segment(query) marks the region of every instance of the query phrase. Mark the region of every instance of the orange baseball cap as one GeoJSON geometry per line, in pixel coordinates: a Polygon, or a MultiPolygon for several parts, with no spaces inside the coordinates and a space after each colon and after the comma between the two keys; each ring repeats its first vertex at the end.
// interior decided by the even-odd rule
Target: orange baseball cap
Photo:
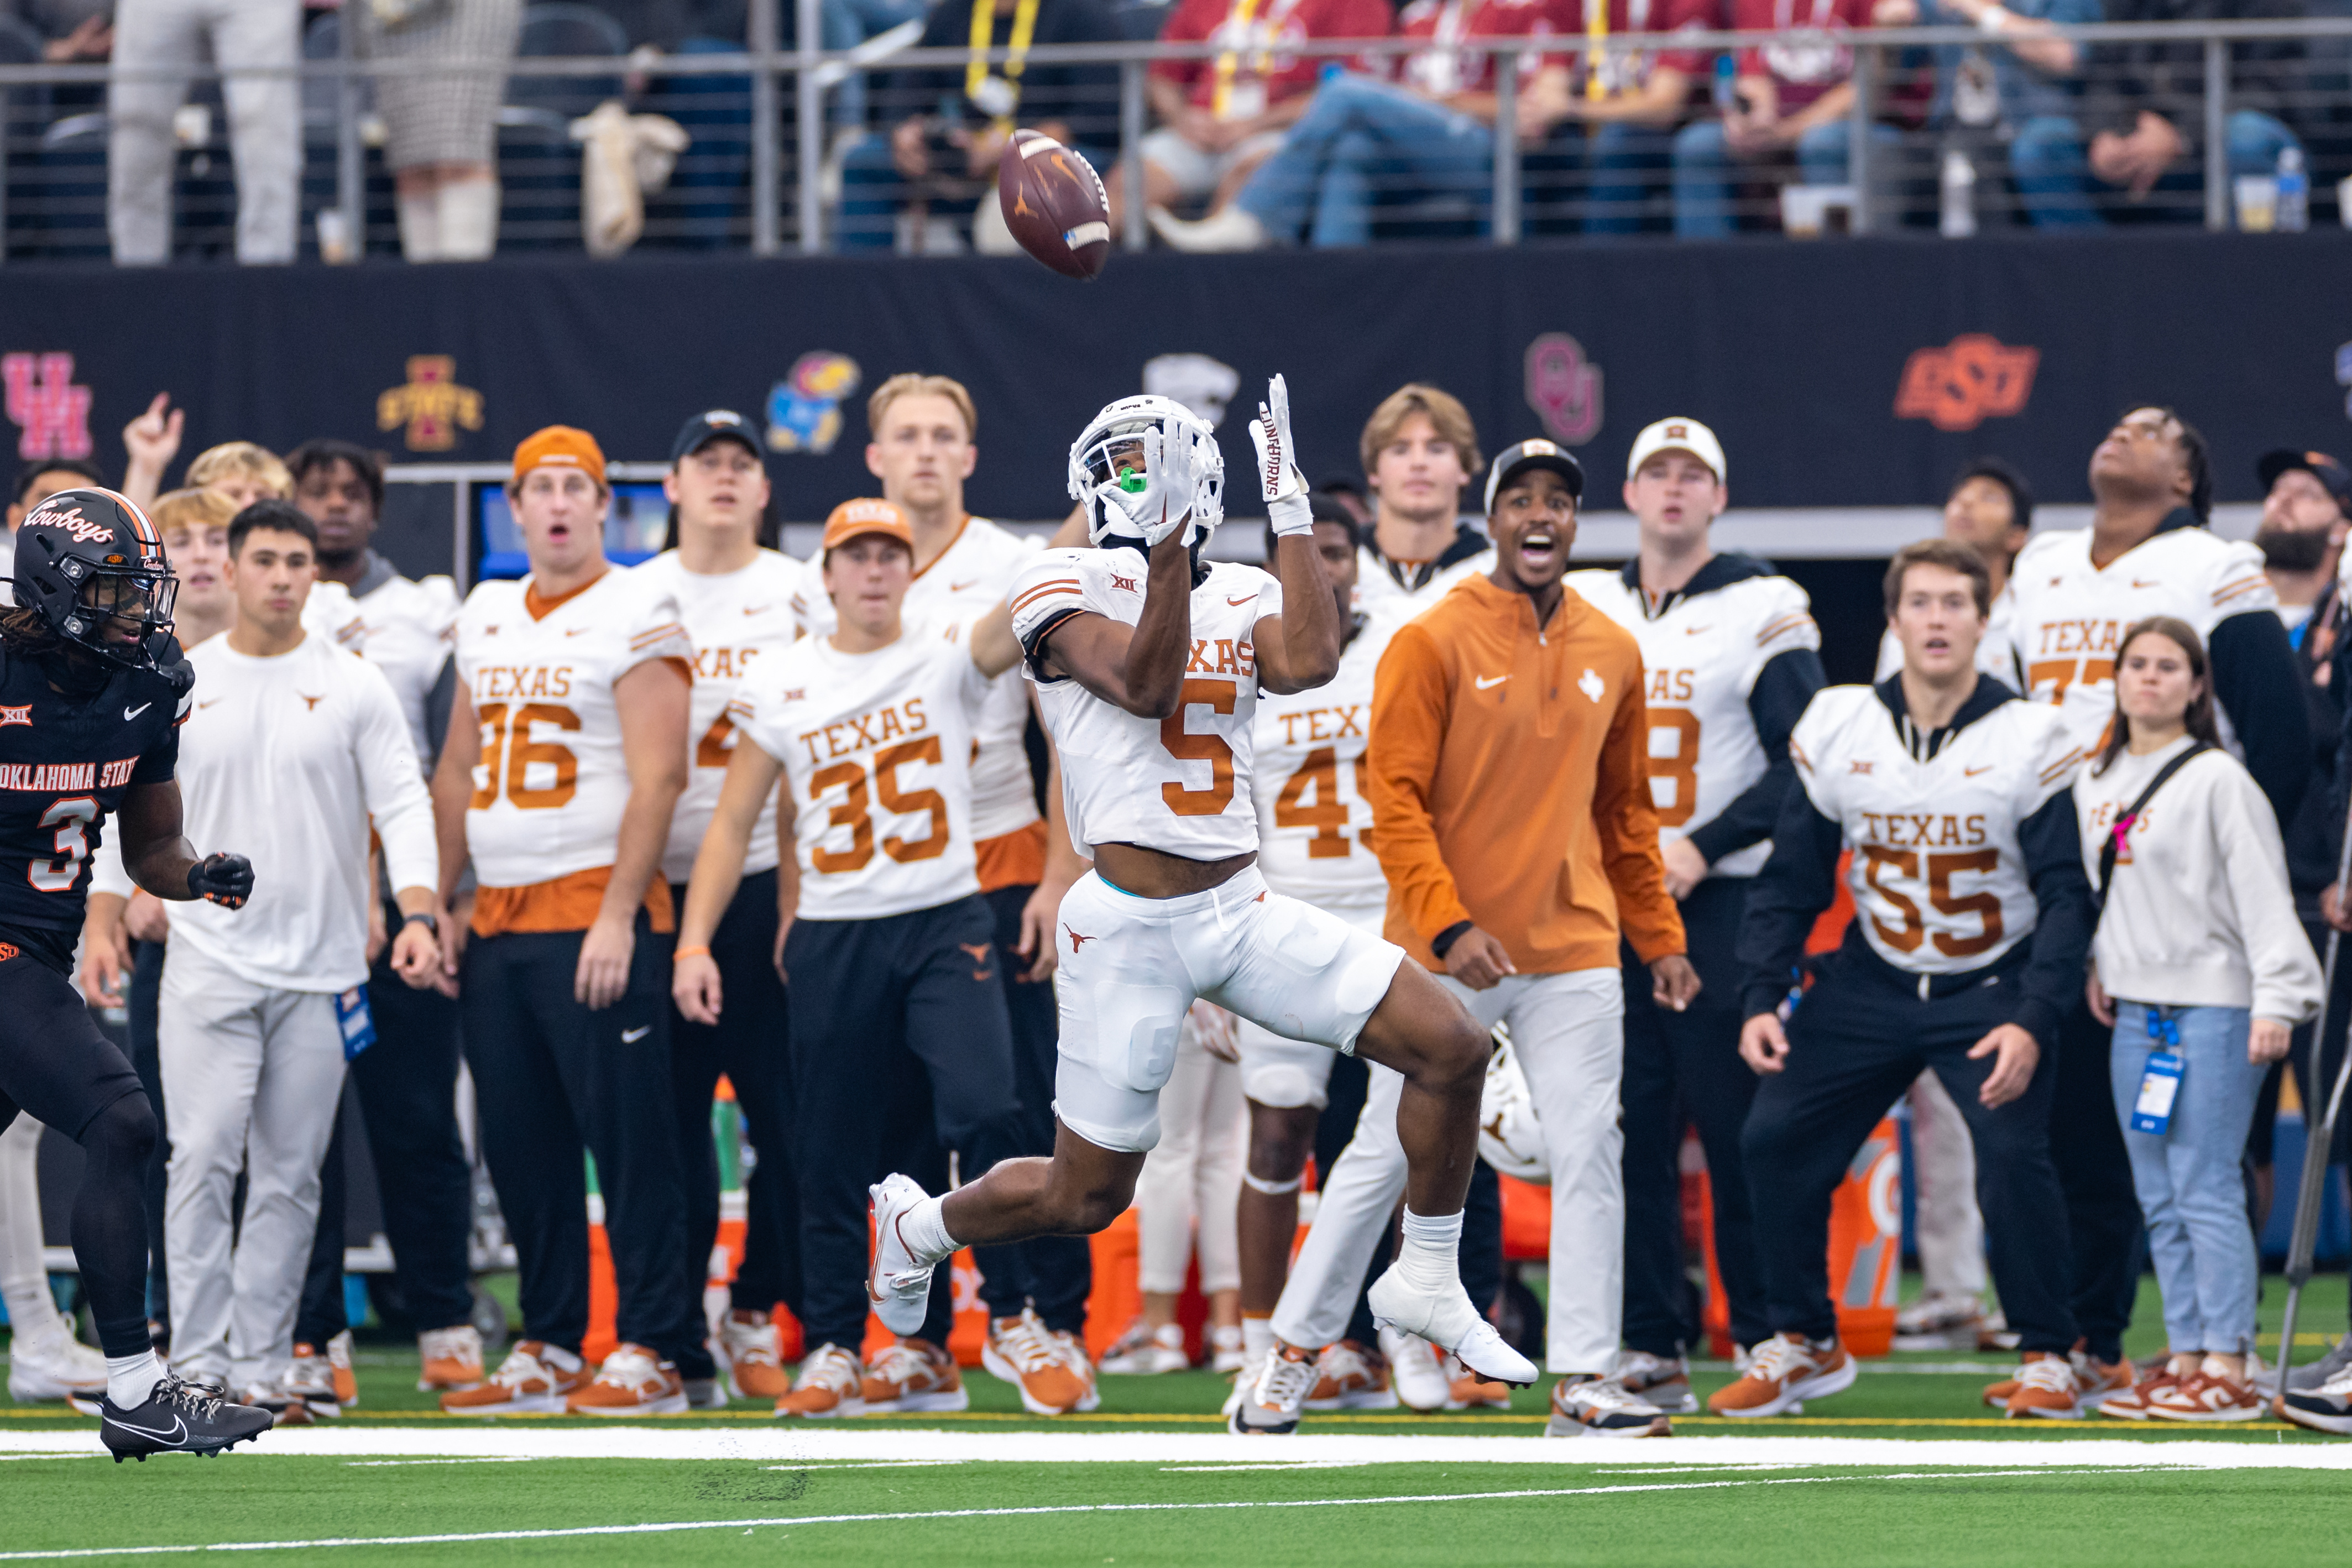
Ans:
{"type": "Polygon", "coordinates": [[[911,555],[914,546],[910,527],[901,509],[895,503],[877,498],[860,498],[841,503],[828,515],[822,538],[822,550],[827,552],[861,536],[878,535],[893,539],[906,546],[911,555]]]}
{"type": "Polygon", "coordinates": [[[515,449],[512,479],[518,486],[531,471],[543,467],[569,468],[584,472],[602,488],[606,482],[604,456],[593,437],[583,430],[560,425],[544,427],[530,435],[515,449]]]}

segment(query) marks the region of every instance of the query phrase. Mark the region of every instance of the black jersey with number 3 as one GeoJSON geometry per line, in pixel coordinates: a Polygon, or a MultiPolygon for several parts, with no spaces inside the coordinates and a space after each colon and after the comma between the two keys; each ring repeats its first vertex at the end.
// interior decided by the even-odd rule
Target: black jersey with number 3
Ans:
{"type": "MultiPolygon", "coordinates": [[[[131,785],[170,781],[174,776],[180,722],[191,700],[154,669],[115,668],[94,695],[68,695],[51,685],[47,662],[0,645],[0,937],[64,973],[69,971],[83,921],[91,858],[100,839],[102,826],[131,785]]],[[[175,644],[165,663],[179,658],[175,644]]]]}

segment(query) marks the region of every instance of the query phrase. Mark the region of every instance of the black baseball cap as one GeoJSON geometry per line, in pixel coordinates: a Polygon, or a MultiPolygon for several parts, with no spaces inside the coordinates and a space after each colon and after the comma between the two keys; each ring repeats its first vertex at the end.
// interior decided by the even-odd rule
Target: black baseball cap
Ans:
{"type": "Polygon", "coordinates": [[[2343,462],[2323,452],[2280,448],[2265,453],[2257,462],[2257,474],[2266,494],[2283,473],[2299,469],[2310,473],[2336,500],[2347,518],[2352,518],[2352,472],[2343,462]]]}
{"type": "Polygon", "coordinates": [[[1584,482],[1583,471],[1578,460],[1562,447],[1549,439],[1531,438],[1507,448],[1493,459],[1485,493],[1485,510],[1491,514],[1497,494],[1518,475],[1531,469],[1547,468],[1561,476],[1572,496],[1580,501],[1584,482]]]}
{"type": "Polygon", "coordinates": [[[740,414],[721,408],[705,411],[687,420],[674,442],[669,462],[674,465],[717,439],[731,439],[739,442],[757,458],[763,458],[760,443],[748,421],[740,414]]]}

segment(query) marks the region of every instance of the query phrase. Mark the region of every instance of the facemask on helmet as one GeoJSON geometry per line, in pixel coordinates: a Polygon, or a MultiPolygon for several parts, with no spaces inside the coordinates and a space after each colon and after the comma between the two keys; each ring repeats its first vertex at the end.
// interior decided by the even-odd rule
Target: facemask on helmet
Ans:
{"type": "Polygon", "coordinates": [[[1086,428],[1069,451],[1068,492],[1086,510],[1090,538],[1098,548],[1127,544],[1141,550],[1146,544],[1135,522],[1109,497],[1114,489],[1136,493],[1145,485],[1143,436],[1155,429],[1160,433],[1163,453],[1192,452],[1202,466],[1182,541],[1196,555],[1222,520],[1223,458],[1212,426],[1179,403],[1161,395],[1139,395],[1118,400],[1104,408],[1086,428]]]}

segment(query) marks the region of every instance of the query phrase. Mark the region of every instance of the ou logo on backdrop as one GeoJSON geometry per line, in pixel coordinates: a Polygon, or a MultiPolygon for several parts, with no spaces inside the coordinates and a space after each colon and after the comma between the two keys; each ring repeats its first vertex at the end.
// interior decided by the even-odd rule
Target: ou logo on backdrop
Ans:
{"type": "Polygon", "coordinates": [[[1563,331],[1540,334],[1530,342],[1525,353],[1525,394],[1528,404],[1538,413],[1548,435],[1563,445],[1575,446],[1588,442],[1601,428],[1603,417],[1603,372],[1589,361],[1578,339],[1563,331]]]}

